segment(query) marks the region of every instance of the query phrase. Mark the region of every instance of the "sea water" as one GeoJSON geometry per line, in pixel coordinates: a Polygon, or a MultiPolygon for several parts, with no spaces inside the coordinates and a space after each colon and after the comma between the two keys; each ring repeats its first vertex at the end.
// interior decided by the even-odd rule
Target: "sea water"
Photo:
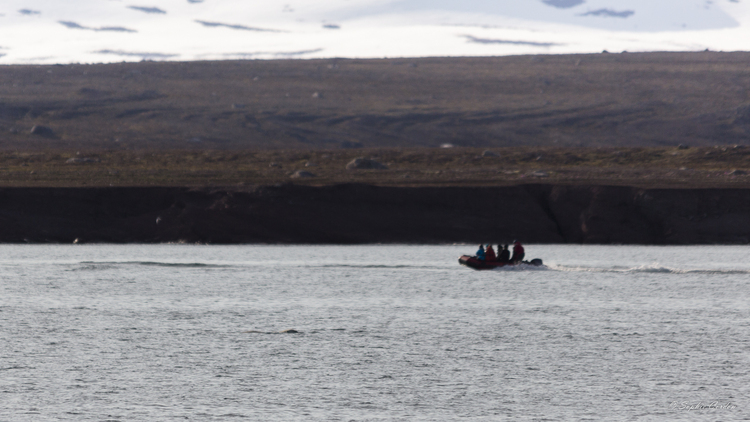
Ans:
{"type": "Polygon", "coordinates": [[[527,258],[542,257],[546,266],[477,271],[458,265],[457,257],[474,251],[476,246],[387,246],[0,245],[0,421],[168,421],[179,420],[350,421],[543,420],[722,421],[750,419],[750,247],[526,246],[527,258]]]}

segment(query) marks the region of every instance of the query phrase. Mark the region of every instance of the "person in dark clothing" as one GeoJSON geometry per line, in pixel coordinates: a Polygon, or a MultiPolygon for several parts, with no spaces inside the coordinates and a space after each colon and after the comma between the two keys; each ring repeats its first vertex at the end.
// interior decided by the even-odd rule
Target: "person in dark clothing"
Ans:
{"type": "Polygon", "coordinates": [[[523,247],[518,240],[514,242],[513,256],[511,260],[513,263],[517,263],[522,261],[525,255],[525,252],[523,247]]]}
{"type": "Polygon", "coordinates": [[[486,261],[491,262],[497,261],[496,260],[496,255],[494,249],[493,249],[491,244],[488,244],[488,245],[485,252],[485,257],[486,261]]]}
{"type": "Polygon", "coordinates": [[[510,262],[510,251],[508,250],[508,246],[507,244],[502,247],[502,245],[498,245],[499,254],[498,255],[498,261],[502,263],[506,263],[510,262]]]}

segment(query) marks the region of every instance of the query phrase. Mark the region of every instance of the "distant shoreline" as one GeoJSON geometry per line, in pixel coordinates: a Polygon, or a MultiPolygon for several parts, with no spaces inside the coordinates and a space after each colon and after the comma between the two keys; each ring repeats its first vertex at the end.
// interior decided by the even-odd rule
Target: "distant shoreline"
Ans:
{"type": "Polygon", "coordinates": [[[509,242],[517,238],[525,243],[554,244],[638,244],[647,245],[750,244],[750,189],[646,189],[618,186],[568,186],[537,184],[501,187],[383,187],[361,184],[345,184],[320,187],[285,184],[241,190],[199,188],[0,188],[0,243],[161,243],[174,242],[220,244],[264,243],[289,244],[324,244],[413,243],[424,244],[509,242]]]}

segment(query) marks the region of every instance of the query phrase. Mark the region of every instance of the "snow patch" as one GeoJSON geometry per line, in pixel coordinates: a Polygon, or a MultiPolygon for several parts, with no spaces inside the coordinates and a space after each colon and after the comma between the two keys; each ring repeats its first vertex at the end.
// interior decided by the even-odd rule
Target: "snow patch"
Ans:
{"type": "Polygon", "coordinates": [[[603,51],[750,51],[750,1],[707,0],[461,0],[294,0],[283,12],[285,2],[249,2],[241,0],[161,0],[150,5],[130,0],[111,1],[95,0],[4,0],[0,39],[7,48],[0,64],[97,62],[142,59],[144,52],[158,60],[214,60],[228,58],[324,58],[339,57],[362,58],[448,56],[488,56],[544,53],[549,54],[595,53],[603,51]]]}

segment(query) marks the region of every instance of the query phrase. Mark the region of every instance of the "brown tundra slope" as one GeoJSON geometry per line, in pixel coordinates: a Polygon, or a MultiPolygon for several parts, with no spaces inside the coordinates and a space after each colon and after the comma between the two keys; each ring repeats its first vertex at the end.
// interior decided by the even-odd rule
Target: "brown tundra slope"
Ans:
{"type": "Polygon", "coordinates": [[[197,62],[154,62],[52,66],[0,66],[0,149],[67,148],[189,148],[198,149],[388,147],[434,147],[444,144],[481,147],[522,146],[651,146],[750,144],[750,53],[701,52],[697,53],[634,53],[582,55],[358,60],[354,59],[197,62]]]}

